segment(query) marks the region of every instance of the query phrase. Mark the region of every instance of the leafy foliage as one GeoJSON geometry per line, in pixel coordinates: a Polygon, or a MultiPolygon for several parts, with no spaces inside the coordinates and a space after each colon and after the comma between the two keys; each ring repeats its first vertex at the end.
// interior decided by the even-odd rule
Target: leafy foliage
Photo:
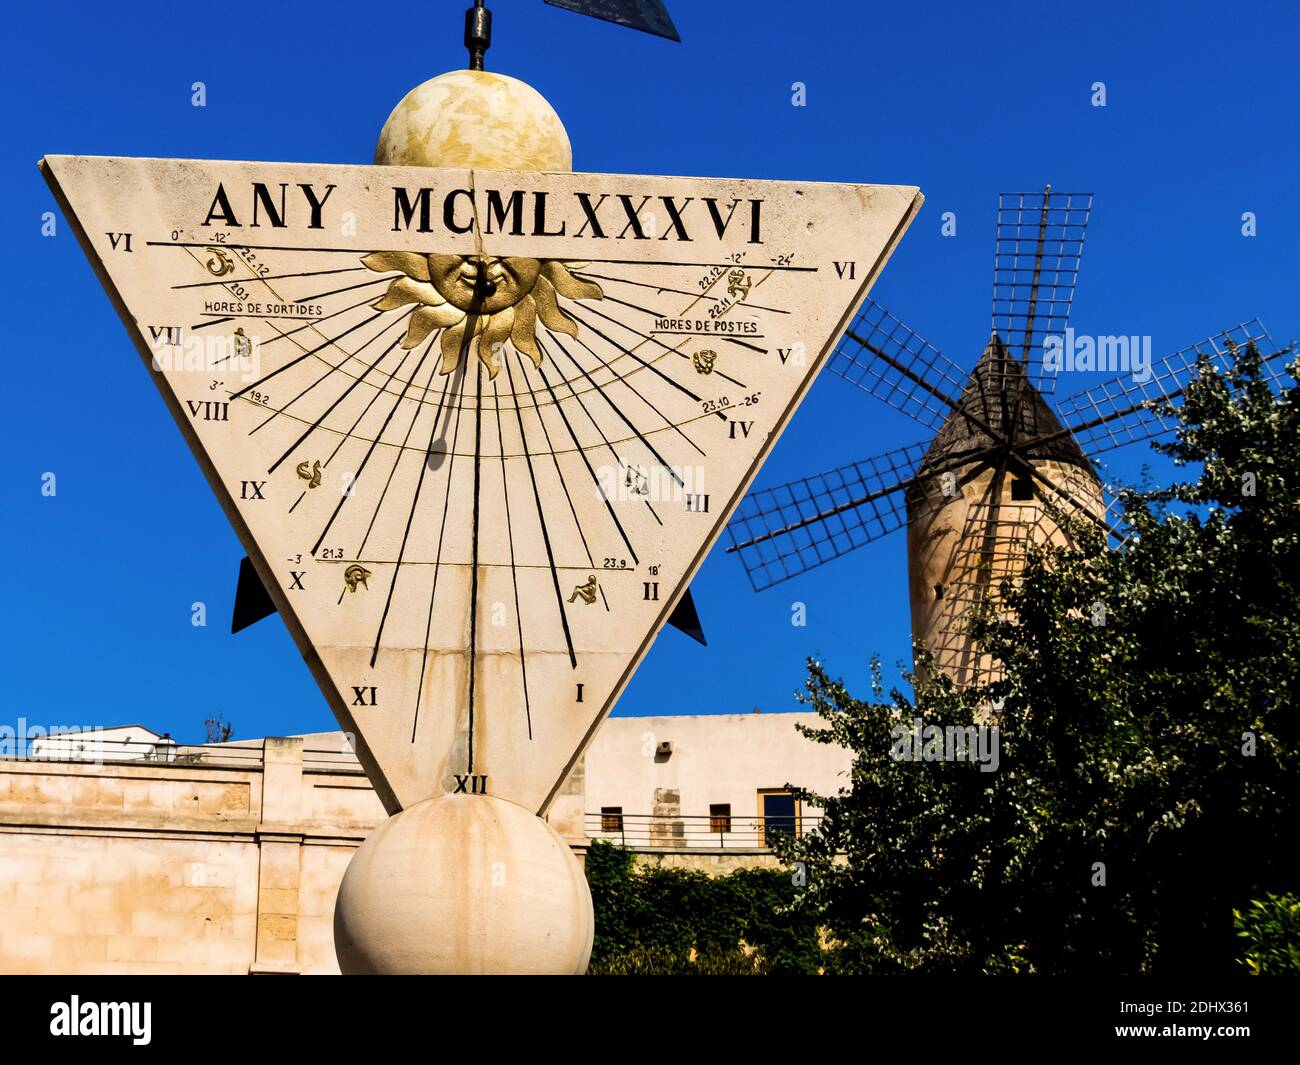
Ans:
{"type": "Polygon", "coordinates": [[[1123,550],[1112,550],[1092,527],[1069,521],[1075,544],[1032,552],[1022,580],[1002,587],[1006,611],[975,616],[971,634],[1003,667],[1000,681],[958,692],[918,648],[917,672],[906,676],[914,695],[883,690],[877,662],[872,700],[857,700],[816,661],[810,661],[805,700],[826,722],[809,737],[854,751],[851,786],[835,796],[812,797],[825,808],[821,835],[783,841],[782,859],[807,863],[808,881],[797,910],[826,927],[835,942],[828,969],[852,972],[1224,973],[1234,969],[1233,907],[1297,885],[1300,859],[1294,840],[1300,808],[1300,658],[1297,605],[1300,558],[1300,391],[1293,382],[1278,397],[1262,378],[1258,353],[1250,347],[1221,375],[1206,364],[1187,391],[1175,441],[1158,448],[1197,475],[1158,490],[1127,490],[1120,496],[1132,535],[1123,550]],[[998,724],[1001,766],[990,774],[968,761],[895,761],[893,726],[916,719],[938,725],[998,724]]]}
{"type": "Polygon", "coordinates": [[[595,909],[595,936],[589,973],[606,975],[653,974],[741,975],[768,973],[816,973],[821,957],[816,922],[786,914],[795,894],[789,872],[765,869],[742,869],[722,877],[710,877],[702,872],[669,868],[638,869],[632,853],[599,840],[587,852],[586,871],[595,909]]]}
{"type": "Polygon", "coordinates": [[[1246,941],[1246,951],[1242,963],[1252,975],[1300,975],[1300,896],[1292,894],[1284,896],[1269,895],[1264,900],[1254,900],[1246,911],[1234,910],[1234,922],[1238,936],[1246,941]]]}

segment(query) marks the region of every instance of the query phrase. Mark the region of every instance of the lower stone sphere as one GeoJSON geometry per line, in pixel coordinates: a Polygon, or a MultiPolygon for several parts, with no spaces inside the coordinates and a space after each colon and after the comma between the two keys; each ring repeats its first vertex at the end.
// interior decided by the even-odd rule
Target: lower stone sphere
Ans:
{"type": "Polygon", "coordinates": [[[594,930],[591,897],[583,870],[571,850],[550,825],[519,805],[489,796],[446,795],[418,802],[379,825],[353,856],[340,886],[334,917],[335,946],[340,968],[346,974],[582,974],[589,960],[594,930]]]}
{"type": "Polygon", "coordinates": [[[374,158],[375,164],[465,168],[512,169],[536,171],[567,172],[572,170],[572,149],[566,130],[554,109],[535,89],[520,80],[494,72],[459,70],[442,74],[412,89],[395,107],[381,131],[374,158]]]}

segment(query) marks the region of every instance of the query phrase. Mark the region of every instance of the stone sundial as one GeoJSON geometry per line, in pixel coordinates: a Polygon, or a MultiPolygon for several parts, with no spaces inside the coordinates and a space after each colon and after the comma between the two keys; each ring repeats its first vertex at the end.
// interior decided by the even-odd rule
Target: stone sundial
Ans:
{"type": "Polygon", "coordinates": [[[527,85],[499,75],[465,70],[419,86],[396,108],[380,140],[379,163],[366,166],[49,156],[41,167],[238,536],[394,821],[445,796],[542,814],[646,653],[921,202],[913,187],[570,173],[568,139],[553,112],[527,85]]]}

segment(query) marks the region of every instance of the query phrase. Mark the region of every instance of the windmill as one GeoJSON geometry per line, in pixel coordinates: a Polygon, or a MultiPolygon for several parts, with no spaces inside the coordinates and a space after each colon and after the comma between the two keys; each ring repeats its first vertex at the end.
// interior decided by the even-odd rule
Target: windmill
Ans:
{"type": "Polygon", "coordinates": [[[1091,194],[1053,192],[1049,184],[1041,193],[1002,193],[997,200],[991,336],[969,374],[872,299],[862,306],[827,365],[830,371],[935,432],[933,438],[774,487],[751,491],[728,525],[729,551],[738,555],[756,592],[786,581],[907,525],[912,632],[960,687],[992,680],[989,661],[980,658],[967,633],[972,609],[995,600],[1002,581],[1020,572],[1030,544],[1064,543],[1069,536],[1055,515],[1071,514],[1107,530],[1110,509],[1093,461],[1098,454],[1171,432],[1174,421],[1151,405],[1178,399],[1195,375],[1201,355],[1221,368],[1231,345],[1271,345],[1257,317],[1134,370],[1132,346],[1141,338],[1107,337],[1101,364],[1080,367],[1131,371],[1051,405],[1067,328],[1092,202],[1091,194]]]}

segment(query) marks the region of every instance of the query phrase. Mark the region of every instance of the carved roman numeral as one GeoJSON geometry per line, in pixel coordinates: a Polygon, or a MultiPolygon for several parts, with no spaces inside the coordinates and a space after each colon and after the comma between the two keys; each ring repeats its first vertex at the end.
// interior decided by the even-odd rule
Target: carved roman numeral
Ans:
{"type": "Polygon", "coordinates": [[[222,401],[200,400],[202,401],[187,400],[186,404],[192,416],[204,421],[228,421],[229,402],[222,401]]]}
{"type": "Polygon", "coordinates": [[[150,333],[155,344],[162,340],[167,346],[179,346],[183,339],[183,327],[176,325],[170,326],[149,326],[150,333]]]}

